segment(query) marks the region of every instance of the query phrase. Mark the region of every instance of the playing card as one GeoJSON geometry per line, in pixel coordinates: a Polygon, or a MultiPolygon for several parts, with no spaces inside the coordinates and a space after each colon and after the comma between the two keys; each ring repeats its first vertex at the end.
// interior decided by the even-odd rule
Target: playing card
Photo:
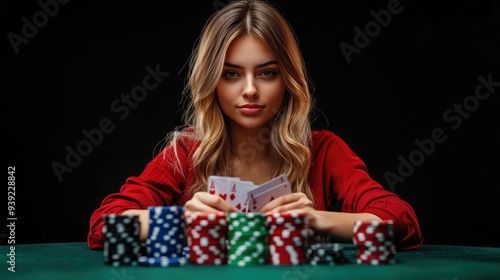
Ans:
{"type": "Polygon", "coordinates": [[[235,177],[230,177],[220,176],[210,175],[208,179],[208,183],[207,190],[210,194],[217,195],[224,199],[224,200],[228,201],[229,181],[230,180],[239,180],[239,178],[235,177]]]}
{"type": "Polygon", "coordinates": [[[288,178],[286,174],[284,173],[280,175],[279,175],[276,177],[258,186],[258,188],[261,190],[259,191],[264,191],[278,185],[283,183],[288,182],[288,178]]]}
{"type": "Polygon", "coordinates": [[[282,174],[262,184],[257,186],[250,181],[243,181],[238,177],[233,177],[217,176],[213,175],[209,176],[207,190],[211,194],[218,195],[233,206],[240,212],[252,212],[260,210],[260,208],[273,199],[285,194],[291,193],[291,188],[286,174],[282,174]]]}
{"type": "Polygon", "coordinates": [[[252,184],[247,184],[240,186],[240,189],[238,193],[238,203],[236,207],[239,211],[244,212],[248,212],[248,199],[247,201],[248,196],[249,195],[247,195],[249,191],[255,189],[257,186],[250,182],[252,184]],[[240,204],[241,202],[242,207],[240,210],[238,204],[240,204]]]}
{"type": "Polygon", "coordinates": [[[229,187],[228,190],[228,197],[227,201],[234,207],[241,212],[247,211],[244,208],[244,204],[247,197],[247,192],[256,186],[250,181],[232,180],[228,180],[229,187]]]}
{"type": "Polygon", "coordinates": [[[274,187],[283,183],[288,182],[288,178],[286,174],[282,174],[266,182],[259,185],[253,190],[251,192],[254,196],[258,196],[258,194],[265,192],[274,187]]]}
{"type": "Polygon", "coordinates": [[[291,193],[291,187],[290,183],[286,181],[286,182],[280,184],[267,189],[268,190],[257,192],[257,189],[261,188],[257,186],[257,188],[248,192],[247,197],[248,195],[248,212],[255,212],[260,210],[264,205],[278,197],[291,193]]]}
{"type": "Polygon", "coordinates": [[[283,183],[288,182],[288,178],[286,174],[282,174],[266,182],[259,185],[255,188],[251,190],[247,193],[247,198],[245,199],[244,208],[247,212],[254,212],[256,207],[256,202],[257,204],[255,197],[258,197],[260,194],[265,192],[278,185],[283,183]]]}

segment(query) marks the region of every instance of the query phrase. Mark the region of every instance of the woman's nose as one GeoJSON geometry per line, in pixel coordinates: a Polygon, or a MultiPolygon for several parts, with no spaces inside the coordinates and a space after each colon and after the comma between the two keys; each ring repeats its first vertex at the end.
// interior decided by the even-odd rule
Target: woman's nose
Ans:
{"type": "Polygon", "coordinates": [[[245,85],[243,91],[243,96],[246,98],[254,98],[258,96],[258,92],[256,87],[254,78],[252,77],[250,77],[245,80],[245,85]]]}

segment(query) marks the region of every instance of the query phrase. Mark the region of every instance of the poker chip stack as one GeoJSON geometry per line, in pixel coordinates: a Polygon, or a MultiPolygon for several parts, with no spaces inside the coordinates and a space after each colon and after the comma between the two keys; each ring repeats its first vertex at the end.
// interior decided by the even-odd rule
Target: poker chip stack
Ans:
{"type": "Polygon", "coordinates": [[[102,228],[103,238],[103,255],[105,264],[116,266],[123,266],[132,265],[134,266],[138,264],[138,256],[140,252],[140,239],[139,241],[140,226],[138,216],[134,215],[119,215],[111,214],[103,216],[104,224],[102,228]]]}
{"type": "Polygon", "coordinates": [[[225,213],[193,213],[186,217],[187,231],[187,240],[189,248],[189,256],[191,264],[200,265],[222,265],[227,264],[227,250],[226,246],[228,227],[225,213]]]}
{"type": "Polygon", "coordinates": [[[185,227],[184,210],[183,206],[153,206],[148,207],[149,213],[149,227],[147,243],[147,256],[138,256],[139,265],[150,266],[178,266],[187,264],[188,258],[184,249],[186,241],[185,234],[185,227]]]}
{"type": "Polygon", "coordinates": [[[306,250],[306,263],[313,265],[330,265],[341,264],[346,263],[346,259],[344,254],[343,247],[338,243],[315,243],[307,245],[306,250]]]}
{"type": "Polygon", "coordinates": [[[393,243],[393,220],[385,220],[381,221],[355,221],[353,243],[358,246],[358,251],[356,257],[358,264],[369,264],[373,265],[386,264],[392,264],[396,263],[395,255],[396,253],[396,249],[393,243]]]}
{"type": "Polygon", "coordinates": [[[266,217],[264,213],[244,212],[232,212],[227,214],[228,226],[228,266],[253,266],[266,264],[268,259],[268,231],[266,225],[266,217]]]}
{"type": "Polygon", "coordinates": [[[306,214],[302,213],[271,213],[266,215],[266,224],[269,230],[269,263],[273,265],[297,265],[304,264],[306,260],[306,248],[308,233],[308,222],[306,214]]]}

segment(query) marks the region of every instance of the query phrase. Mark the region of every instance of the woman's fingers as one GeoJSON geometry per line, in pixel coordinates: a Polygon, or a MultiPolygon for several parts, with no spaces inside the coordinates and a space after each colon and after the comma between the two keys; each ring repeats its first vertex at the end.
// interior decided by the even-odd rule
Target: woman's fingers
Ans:
{"type": "Polygon", "coordinates": [[[263,206],[260,212],[264,213],[269,212],[308,212],[315,209],[313,207],[312,201],[308,199],[306,195],[300,192],[298,193],[293,193],[281,196],[277,198],[263,206]]]}
{"type": "Polygon", "coordinates": [[[199,192],[195,194],[194,193],[193,198],[186,202],[185,207],[185,211],[187,214],[197,212],[232,212],[237,211],[233,207],[219,196],[213,195],[207,192],[199,192]]]}

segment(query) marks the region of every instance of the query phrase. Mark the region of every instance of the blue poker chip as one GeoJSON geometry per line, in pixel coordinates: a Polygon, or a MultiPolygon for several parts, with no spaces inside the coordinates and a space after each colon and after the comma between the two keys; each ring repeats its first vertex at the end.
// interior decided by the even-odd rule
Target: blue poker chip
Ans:
{"type": "Polygon", "coordinates": [[[185,246],[183,249],[181,257],[169,256],[151,257],[153,256],[139,256],[137,262],[139,265],[144,266],[181,266],[186,264],[189,260],[189,246],[185,246]]]}
{"type": "Polygon", "coordinates": [[[186,245],[186,238],[184,230],[185,224],[182,206],[152,206],[148,208],[150,216],[148,238],[146,244],[146,253],[138,257],[138,264],[144,266],[181,266],[186,264],[189,260],[189,249],[186,245]]]}
{"type": "Polygon", "coordinates": [[[138,259],[138,264],[142,266],[158,266],[162,267],[177,266],[182,266],[186,264],[188,260],[186,257],[168,257],[164,256],[160,257],[154,257],[140,256],[138,259]]]}
{"type": "Polygon", "coordinates": [[[183,210],[183,208],[178,206],[153,206],[149,208],[150,217],[149,224],[149,229],[147,242],[148,248],[148,256],[153,257],[161,257],[165,256],[172,257],[180,257],[185,241],[183,210]]]}
{"type": "Polygon", "coordinates": [[[184,257],[188,259],[189,261],[190,256],[189,251],[190,253],[189,246],[185,246],[183,249],[183,253],[182,251],[183,257],[184,257]]]}

